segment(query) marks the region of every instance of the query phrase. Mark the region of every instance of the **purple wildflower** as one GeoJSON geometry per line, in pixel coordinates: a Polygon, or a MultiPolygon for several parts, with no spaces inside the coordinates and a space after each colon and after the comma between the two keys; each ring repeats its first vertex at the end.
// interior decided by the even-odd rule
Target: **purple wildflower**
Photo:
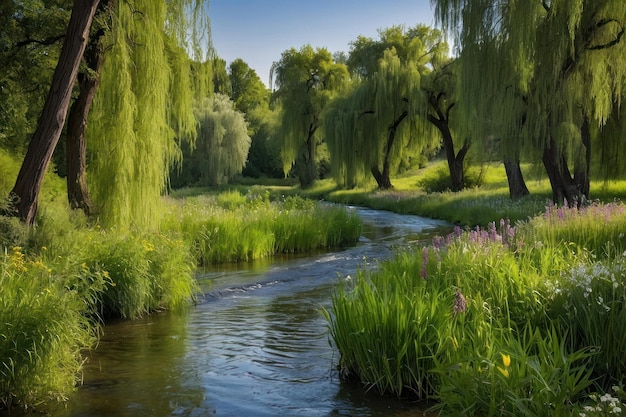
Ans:
{"type": "Polygon", "coordinates": [[[421,277],[425,280],[427,277],[427,273],[428,253],[428,247],[424,246],[422,250],[423,260],[422,259],[421,277]]]}
{"type": "Polygon", "coordinates": [[[465,313],[467,309],[467,304],[466,300],[464,296],[461,292],[459,288],[456,291],[454,303],[452,310],[455,315],[459,313],[465,313]]]}

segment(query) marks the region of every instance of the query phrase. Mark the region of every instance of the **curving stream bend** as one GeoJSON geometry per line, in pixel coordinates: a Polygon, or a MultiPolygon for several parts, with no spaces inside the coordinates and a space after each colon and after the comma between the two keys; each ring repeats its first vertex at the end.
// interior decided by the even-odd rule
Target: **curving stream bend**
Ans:
{"type": "Polygon", "coordinates": [[[393,417],[422,415],[414,405],[365,393],[362,388],[340,382],[335,368],[339,354],[330,345],[326,323],[319,313],[320,306],[330,307],[330,295],[340,280],[347,279],[366,264],[373,269],[378,261],[391,257],[396,249],[446,232],[450,226],[445,222],[381,211],[353,207],[363,219],[364,229],[359,245],[336,252],[297,257],[287,257],[245,264],[221,266],[198,272],[198,279],[204,294],[196,305],[183,311],[152,315],[140,320],[106,324],[102,339],[85,366],[84,383],[66,404],[45,410],[45,414],[56,417],[144,416],[148,417],[183,416],[253,417],[260,416],[386,416],[393,417]]]}

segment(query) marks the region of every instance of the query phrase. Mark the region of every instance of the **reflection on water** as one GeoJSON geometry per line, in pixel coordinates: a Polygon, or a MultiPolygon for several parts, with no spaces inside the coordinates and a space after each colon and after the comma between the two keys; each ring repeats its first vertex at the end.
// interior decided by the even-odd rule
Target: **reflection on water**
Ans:
{"type": "Polygon", "coordinates": [[[196,305],[181,312],[152,315],[141,320],[108,324],[98,348],[92,352],[85,368],[84,384],[64,405],[46,411],[54,417],[141,416],[395,416],[421,415],[413,405],[364,393],[361,388],[340,383],[336,371],[337,353],[330,345],[326,323],[319,314],[320,308],[330,306],[330,297],[337,282],[354,273],[366,263],[375,268],[376,261],[390,257],[394,248],[425,237],[424,233],[446,230],[443,223],[412,216],[402,216],[380,211],[358,209],[366,225],[361,244],[338,252],[305,257],[288,257],[250,264],[230,265],[199,272],[198,279],[204,294],[196,305]]]}

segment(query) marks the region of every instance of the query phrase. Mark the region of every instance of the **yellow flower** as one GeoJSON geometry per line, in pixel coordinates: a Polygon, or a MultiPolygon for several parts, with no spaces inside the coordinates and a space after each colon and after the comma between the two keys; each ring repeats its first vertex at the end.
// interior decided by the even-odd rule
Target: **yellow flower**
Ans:
{"type": "Polygon", "coordinates": [[[504,367],[509,367],[511,363],[511,360],[510,355],[505,354],[501,354],[502,358],[502,360],[504,367]]]}
{"type": "Polygon", "coordinates": [[[502,368],[498,366],[497,365],[497,369],[502,373],[502,375],[508,378],[509,377],[509,373],[507,369],[502,368]]]}

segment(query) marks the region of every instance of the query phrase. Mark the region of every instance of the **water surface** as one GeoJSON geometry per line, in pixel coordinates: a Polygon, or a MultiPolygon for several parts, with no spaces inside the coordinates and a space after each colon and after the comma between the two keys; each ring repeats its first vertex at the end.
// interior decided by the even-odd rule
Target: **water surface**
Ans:
{"type": "Polygon", "coordinates": [[[418,243],[450,228],[445,223],[418,217],[353,207],[364,221],[363,235],[358,246],[331,253],[321,253],[304,257],[283,257],[265,261],[216,267],[197,272],[203,293],[196,304],[182,311],[152,315],[140,320],[108,323],[98,347],[90,355],[84,371],[84,383],[66,404],[45,411],[53,417],[144,416],[159,417],[174,416],[363,416],[422,416],[418,406],[394,399],[385,399],[339,380],[336,369],[338,354],[329,341],[327,324],[319,313],[321,308],[330,306],[331,293],[338,283],[353,276],[359,268],[375,268],[378,261],[390,258],[396,249],[418,243]]]}

